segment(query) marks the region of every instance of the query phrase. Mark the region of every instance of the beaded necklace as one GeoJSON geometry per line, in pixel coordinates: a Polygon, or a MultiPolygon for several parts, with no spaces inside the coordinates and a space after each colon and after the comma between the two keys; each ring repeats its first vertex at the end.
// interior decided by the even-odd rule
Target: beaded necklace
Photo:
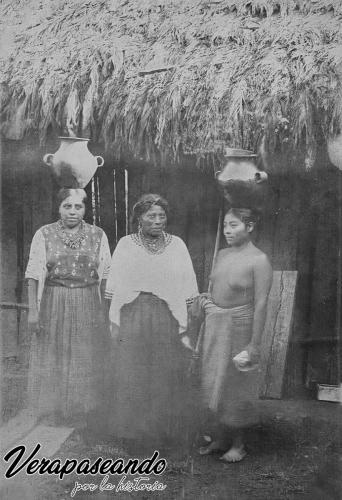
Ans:
{"type": "Polygon", "coordinates": [[[172,239],[172,235],[164,232],[157,238],[153,239],[146,238],[143,234],[141,230],[138,231],[140,232],[131,234],[131,237],[135,244],[143,248],[150,254],[157,255],[163,253],[168,245],[169,245],[172,239]]]}
{"type": "Polygon", "coordinates": [[[57,221],[57,234],[64,244],[70,248],[75,249],[79,249],[81,246],[86,236],[86,226],[84,221],[82,220],[79,227],[78,231],[74,233],[67,233],[65,226],[62,220],[57,221]]]}

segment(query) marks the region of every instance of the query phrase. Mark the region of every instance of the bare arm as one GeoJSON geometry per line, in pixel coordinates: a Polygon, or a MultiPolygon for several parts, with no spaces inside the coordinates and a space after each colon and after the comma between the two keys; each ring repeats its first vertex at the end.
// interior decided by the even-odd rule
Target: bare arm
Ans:
{"type": "Polygon", "coordinates": [[[29,259],[26,270],[25,275],[28,285],[28,294],[29,308],[28,321],[30,330],[38,328],[38,317],[39,297],[45,279],[46,269],[46,260],[45,241],[42,230],[40,228],[34,235],[31,243],[29,259]]]}
{"type": "Polygon", "coordinates": [[[104,303],[105,292],[106,286],[106,279],[102,279],[100,285],[100,294],[102,303],[104,303]]]}
{"type": "Polygon", "coordinates": [[[262,255],[257,258],[253,267],[254,291],[254,307],[253,328],[251,341],[247,349],[252,357],[258,355],[259,348],[262,336],[264,330],[267,311],[267,305],[268,297],[272,283],[272,268],[266,255],[262,255]]]}
{"type": "Polygon", "coordinates": [[[38,281],[34,279],[30,278],[28,280],[28,299],[29,305],[28,322],[31,328],[36,328],[38,325],[38,305],[37,301],[38,285],[38,281]]]}
{"type": "Polygon", "coordinates": [[[106,285],[107,280],[106,279],[102,279],[100,285],[100,291],[101,301],[103,309],[103,314],[104,312],[106,322],[109,321],[109,310],[111,302],[105,295],[106,285]]]}

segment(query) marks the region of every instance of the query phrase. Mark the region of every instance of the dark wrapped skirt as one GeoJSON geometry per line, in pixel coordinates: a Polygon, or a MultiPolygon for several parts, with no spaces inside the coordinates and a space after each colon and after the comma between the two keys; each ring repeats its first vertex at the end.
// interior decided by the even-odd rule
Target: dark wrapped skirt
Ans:
{"type": "Polygon", "coordinates": [[[185,430],[184,425],[188,410],[187,397],[187,383],[186,368],[188,360],[188,350],[182,344],[178,330],[178,324],[165,301],[150,293],[141,293],[133,302],[122,307],[121,312],[119,340],[114,348],[114,372],[110,413],[110,433],[120,438],[151,439],[155,442],[174,439],[183,435],[185,430]]]}
{"type": "Polygon", "coordinates": [[[252,338],[252,333],[254,309],[252,304],[245,305],[227,309],[217,306],[209,298],[205,304],[205,330],[202,349],[202,399],[204,407],[216,415],[220,422],[231,427],[246,427],[258,423],[259,419],[257,408],[259,393],[260,373],[259,369],[243,372],[239,371],[232,362],[233,357],[246,348],[252,338]]]}

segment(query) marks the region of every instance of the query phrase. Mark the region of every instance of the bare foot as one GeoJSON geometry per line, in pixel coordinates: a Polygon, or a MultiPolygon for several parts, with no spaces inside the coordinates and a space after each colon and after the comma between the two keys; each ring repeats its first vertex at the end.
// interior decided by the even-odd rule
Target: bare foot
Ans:
{"type": "Polygon", "coordinates": [[[221,458],[220,456],[220,460],[230,463],[238,462],[242,460],[246,455],[247,453],[245,450],[243,445],[239,446],[241,447],[234,447],[234,446],[228,450],[221,458]]]}
{"type": "Polygon", "coordinates": [[[208,455],[212,453],[214,453],[221,450],[222,448],[219,441],[214,441],[209,444],[210,445],[200,447],[199,452],[200,455],[208,455]]]}

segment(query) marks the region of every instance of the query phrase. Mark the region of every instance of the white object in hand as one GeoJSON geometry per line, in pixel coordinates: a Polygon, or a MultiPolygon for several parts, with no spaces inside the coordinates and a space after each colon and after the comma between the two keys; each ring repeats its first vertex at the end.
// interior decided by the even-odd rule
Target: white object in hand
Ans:
{"type": "Polygon", "coordinates": [[[259,365],[258,363],[252,364],[250,358],[250,357],[247,351],[242,351],[233,358],[233,361],[236,367],[239,371],[248,371],[255,370],[259,365]]]}

